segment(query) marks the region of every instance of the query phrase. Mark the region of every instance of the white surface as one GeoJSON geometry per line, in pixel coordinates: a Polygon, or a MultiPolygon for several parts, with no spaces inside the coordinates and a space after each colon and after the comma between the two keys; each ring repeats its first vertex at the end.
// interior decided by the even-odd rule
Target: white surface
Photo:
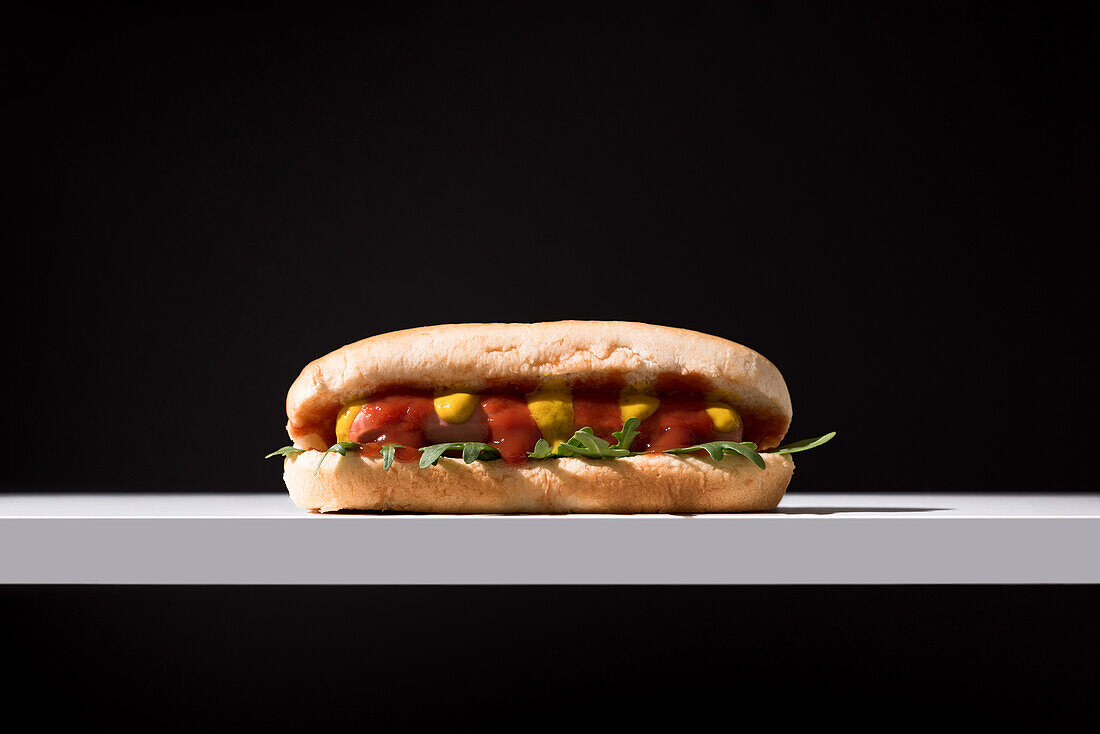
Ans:
{"type": "Polygon", "coordinates": [[[286,495],[0,495],[0,583],[397,584],[448,583],[730,583],[739,584],[1100,583],[1100,495],[854,495],[788,494],[778,511],[757,514],[676,516],[654,515],[467,516],[394,514],[310,514],[297,509],[286,495]]]}

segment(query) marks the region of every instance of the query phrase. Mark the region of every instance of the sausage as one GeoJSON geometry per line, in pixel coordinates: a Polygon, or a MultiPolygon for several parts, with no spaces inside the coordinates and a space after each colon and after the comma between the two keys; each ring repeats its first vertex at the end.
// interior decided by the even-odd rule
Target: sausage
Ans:
{"type": "Polygon", "coordinates": [[[487,415],[483,407],[479,404],[469,419],[462,423],[451,423],[440,418],[434,409],[425,417],[423,427],[425,440],[429,444],[464,442],[487,442],[489,435],[489,429],[487,415]]]}

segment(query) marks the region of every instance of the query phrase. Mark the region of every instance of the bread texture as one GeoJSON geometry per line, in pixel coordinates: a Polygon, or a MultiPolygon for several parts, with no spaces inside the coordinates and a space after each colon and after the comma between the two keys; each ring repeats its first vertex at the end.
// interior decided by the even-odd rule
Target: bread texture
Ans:
{"type": "Polygon", "coordinates": [[[570,385],[608,381],[639,387],[657,386],[670,378],[688,378],[699,390],[734,405],[745,423],[745,440],[755,441],[763,451],[779,444],[789,427],[793,414],[788,389],[777,367],[748,347],[718,337],[684,329],[631,322],[597,321],[561,321],[529,324],[454,324],[424,327],[377,335],[345,346],[308,364],[292,385],[287,398],[288,433],[298,448],[323,449],[332,444],[334,419],[343,404],[395,385],[419,388],[463,387],[474,391],[509,385],[534,385],[551,379],[570,385]]]}
{"type": "Polygon", "coordinates": [[[687,455],[649,454],[613,460],[593,460],[578,458],[532,461],[514,468],[500,461],[464,463],[459,459],[441,458],[436,466],[419,469],[416,464],[395,463],[387,470],[382,469],[382,459],[350,452],[344,457],[331,453],[314,473],[323,454],[317,450],[286,458],[283,473],[293,501],[304,509],[323,512],[342,510],[382,510],[443,513],[698,513],[767,511],[777,507],[793,474],[794,462],[788,455],[764,454],[765,471],[740,457],[729,457],[719,462],[687,455]]]}

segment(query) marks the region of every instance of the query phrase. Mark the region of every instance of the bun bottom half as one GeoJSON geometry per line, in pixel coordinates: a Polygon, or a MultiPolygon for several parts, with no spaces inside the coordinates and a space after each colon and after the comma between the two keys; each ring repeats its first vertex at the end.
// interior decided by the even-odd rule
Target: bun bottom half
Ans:
{"type": "Polygon", "coordinates": [[[342,510],[380,510],[462,514],[480,513],[620,513],[675,513],[679,514],[766,511],[777,507],[795,470],[789,455],[763,454],[766,470],[761,470],[742,457],[728,457],[720,462],[684,455],[652,454],[613,460],[570,458],[530,462],[514,468],[500,461],[464,463],[459,459],[441,458],[437,466],[419,469],[416,464],[395,463],[385,471],[380,457],[329,455],[314,476],[322,452],[313,450],[285,459],[284,478],[293,502],[303,509],[322,512],[342,510]]]}

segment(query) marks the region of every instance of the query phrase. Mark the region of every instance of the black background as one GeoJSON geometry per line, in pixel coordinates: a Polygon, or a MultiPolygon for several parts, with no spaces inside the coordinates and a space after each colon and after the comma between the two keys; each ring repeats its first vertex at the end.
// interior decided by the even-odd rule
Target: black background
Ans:
{"type": "Polygon", "coordinates": [[[404,4],[352,18],[34,14],[8,25],[6,77],[16,177],[9,177],[8,342],[15,344],[5,443],[19,446],[18,457],[4,462],[3,486],[19,491],[82,487],[126,491],[279,491],[279,464],[260,457],[285,443],[284,393],[307,361],[370,334],[427,323],[572,318],[640,320],[707,331],[750,345],[778,364],[788,381],[795,408],[792,440],[837,429],[837,442],[799,461],[798,491],[1089,490],[1085,466],[1055,453],[1084,440],[1094,401],[1096,177],[1095,25],[1091,17],[1041,4],[547,4],[543,6],[404,4]]]}
{"type": "Polygon", "coordinates": [[[906,731],[964,724],[963,714],[984,725],[1037,723],[1034,729],[1070,730],[1074,713],[1095,714],[1098,597],[1095,587],[613,587],[466,587],[0,587],[9,696],[14,712],[44,693],[49,701],[33,711],[41,721],[75,720],[84,728],[115,730],[119,721],[138,718],[142,728],[309,731],[321,719],[343,732],[427,722],[448,730],[502,728],[508,731],[699,731],[703,726],[787,731],[798,725],[815,732],[837,721],[847,730],[860,724],[906,731]]]}
{"type": "MultiPolygon", "coordinates": [[[[374,333],[429,323],[574,318],[639,320],[709,331],[759,349],[783,370],[796,405],[791,439],[839,430],[838,440],[798,462],[797,491],[1091,491],[1089,464],[1096,332],[1096,24],[1091,16],[1041,3],[816,3],[787,4],[400,4],[347,17],[22,11],[3,27],[9,170],[3,196],[9,377],[3,490],[282,491],[279,465],[259,458],[285,443],[283,397],[302,365],[331,349],[374,333]]],[[[1053,720],[1095,693],[1097,588],[332,589],[7,587],[2,592],[5,667],[21,676],[11,698],[52,697],[42,716],[71,715],[93,725],[136,713],[183,725],[284,728],[323,714],[349,727],[479,711],[487,723],[620,723],[627,718],[678,725],[716,707],[739,723],[750,718],[840,720],[879,711],[882,721],[955,721],[959,707],[978,704],[984,718],[1014,717],[1023,703],[1041,704],[1053,720]]]]}

